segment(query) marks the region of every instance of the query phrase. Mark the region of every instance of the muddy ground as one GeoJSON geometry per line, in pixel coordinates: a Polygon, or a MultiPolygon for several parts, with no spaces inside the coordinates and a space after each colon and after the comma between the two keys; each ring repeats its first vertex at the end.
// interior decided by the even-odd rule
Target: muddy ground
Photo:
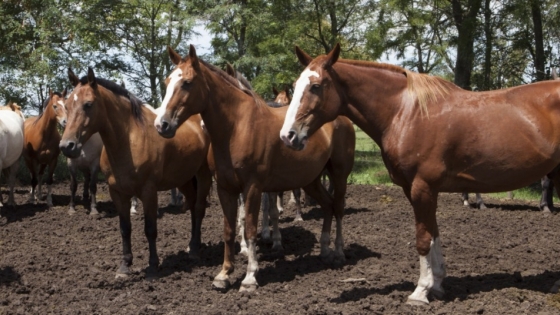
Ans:
{"type": "MultiPolygon", "coordinates": [[[[295,208],[288,206],[281,218],[281,229],[285,250],[284,258],[272,253],[267,244],[259,243],[260,272],[258,278],[260,288],[252,294],[237,292],[247,266],[243,255],[236,256],[233,288],[225,293],[212,291],[211,284],[223,261],[222,216],[217,197],[213,194],[203,225],[203,247],[200,261],[190,260],[186,251],[190,234],[190,216],[173,207],[168,207],[169,192],[161,192],[158,246],[161,263],[160,277],[152,281],[144,280],[144,270],[148,262],[147,242],[143,235],[143,215],[133,217],[133,246],[135,274],[126,279],[114,279],[122,249],[117,216],[105,184],[100,185],[98,193],[100,216],[93,219],[80,204],[77,215],[67,216],[69,193],[68,183],[59,183],[53,188],[55,208],[47,209],[44,201],[37,205],[27,204],[27,187],[18,187],[16,196],[17,209],[1,209],[0,242],[0,313],[6,314],[368,314],[560,314],[560,295],[548,293],[555,281],[560,279],[560,244],[559,239],[560,215],[542,215],[535,202],[486,199],[489,210],[474,210],[463,207],[457,194],[442,194],[439,200],[438,216],[448,276],[444,282],[446,297],[423,307],[405,305],[406,298],[415,287],[419,272],[418,256],[416,252],[412,209],[399,188],[351,185],[347,195],[344,229],[346,262],[341,268],[325,265],[318,257],[322,214],[320,208],[304,207],[304,222],[293,222],[295,208]]],[[[2,192],[6,198],[7,188],[3,185],[2,192]]]]}

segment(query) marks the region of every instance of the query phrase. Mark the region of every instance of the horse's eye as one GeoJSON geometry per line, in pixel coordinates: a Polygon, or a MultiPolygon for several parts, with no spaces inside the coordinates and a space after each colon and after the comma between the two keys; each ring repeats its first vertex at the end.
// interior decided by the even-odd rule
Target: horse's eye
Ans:
{"type": "Polygon", "coordinates": [[[190,83],[191,82],[185,81],[184,80],[181,86],[182,89],[187,89],[189,87],[190,83]]]}
{"type": "Polygon", "coordinates": [[[315,83],[317,84],[313,84],[311,87],[311,89],[316,90],[320,88],[321,86],[322,85],[315,83]]]}
{"type": "Polygon", "coordinates": [[[57,110],[57,106],[55,105],[53,105],[53,109],[56,110],[57,110]]]}
{"type": "Polygon", "coordinates": [[[86,110],[87,109],[91,108],[92,104],[91,102],[87,102],[83,104],[83,106],[86,110]]]}

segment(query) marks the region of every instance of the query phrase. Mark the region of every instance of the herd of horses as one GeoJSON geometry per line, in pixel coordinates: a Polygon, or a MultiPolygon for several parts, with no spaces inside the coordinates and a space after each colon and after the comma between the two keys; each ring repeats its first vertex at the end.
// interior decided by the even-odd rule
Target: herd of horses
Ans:
{"type": "Polygon", "coordinates": [[[324,212],[320,256],[327,263],[342,264],[345,260],[342,226],[348,177],[353,168],[355,144],[354,123],[374,140],[381,149],[383,160],[394,183],[402,187],[413,208],[416,228],[416,245],[420,262],[420,274],[417,287],[407,300],[411,304],[428,304],[428,297],[441,298],[444,292],[442,282],[446,274],[436,216],[438,192],[492,192],[512,190],[528,185],[545,176],[560,188],[560,176],[555,168],[560,164],[560,81],[547,81],[491,92],[469,92],[439,78],[409,71],[397,66],[372,62],[341,59],[339,44],[328,54],[313,58],[296,46],[296,55],[305,68],[295,83],[292,98],[287,91],[275,91],[275,102],[265,102],[230,65],[225,71],[199,58],[193,45],[184,58],[169,47],[169,56],[175,67],[165,81],[167,88],[161,107],[155,109],[144,103],[122,85],[97,77],[91,67],[81,79],[68,69],[72,92],[50,92],[39,116],[25,120],[18,105],[12,104],[0,108],[0,169],[10,168],[8,205],[14,205],[13,190],[17,160],[21,154],[32,175],[31,203],[42,198],[42,175],[48,165],[46,204],[52,205],[51,186],[59,152],[67,156],[71,175],[70,213],[75,213],[76,171],[84,172],[84,200],[90,200],[90,214],[96,214],[96,182],[98,170],[105,174],[111,198],[118,213],[123,247],[122,260],[115,276],[124,277],[130,274],[133,261],[131,246],[131,207],[136,197],[142,202],[146,235],[149,246],[149,264],[146,277],[158,276],[159,259],[156,248],[157,230],[157,191],[177,188],[185,197],[184,207],[190,209],[192,221],[189,255],[195,258],[200,255],[202,222],[213,180],[224,215],[224,263],[211,285],[218,290],[228,290],[234,268],[236,225],[239,216],[243,252],[248,256],[247,270],[239,291],[253,291],[258,287],[257,230],[261,202],[266,201],[269,212],[263,213],[263,239],[271,237],[273,250],[283,250],[278,223],[281,191],[293,191],[299,205],[300,188],[317,201],[324,212]],[[330,244],[333,217],[337,221],[333,249],[330,244]],[[327,172],[332,189],[327,190],[320,179],[327,172]],[[60,137],[57,124],[65,130],[60,137]],[[270,237],[269,220],[273,228],[270,237]]]}

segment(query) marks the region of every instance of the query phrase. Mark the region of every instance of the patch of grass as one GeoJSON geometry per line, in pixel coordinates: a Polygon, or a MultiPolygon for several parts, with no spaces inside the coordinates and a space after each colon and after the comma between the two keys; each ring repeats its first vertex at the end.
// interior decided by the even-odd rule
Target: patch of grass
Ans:
{"type": "Polygon", "coordinates": [[[349,177],[348,182],[352,184],[356,184],[375,185],[380,184],[393,185],[382,159],[380,150],[376,143],[367,135],[362,130],[355,126],[356,134],[356,145],[354,165],[353,170],[349,177]]]}

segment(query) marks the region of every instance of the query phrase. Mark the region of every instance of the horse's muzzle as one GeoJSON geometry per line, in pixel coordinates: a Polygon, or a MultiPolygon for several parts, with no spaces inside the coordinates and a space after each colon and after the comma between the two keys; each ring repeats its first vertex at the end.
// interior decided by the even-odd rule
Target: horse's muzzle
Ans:
{"type": "Polygon", "coordinates": [[[285,145],[295,150],[299,151],[304,149],[308,138],[306,133],[298,135],[296,131],[293,129],[289,131],[287,135],[281,135],[281,139],[282,139],[285,145]]]}
{"type": "Polygon", "coordinates": [[[165,138],[172,138],[175,136],[176,130],[176,124],[173,123],[169,121],[165,118],[161,118],[160,120],[155,122],[154,125],[156,129],[161,136],[165,138]]]}
{"type": "Polygon", "coordinates": [[[81,156],[80,155],[82,144],[74,140],[66,140],[64,139],[60,141],[59,146],[60,149],[65,156],[69,158],[75,158],[79,156],[81,156]]]}

